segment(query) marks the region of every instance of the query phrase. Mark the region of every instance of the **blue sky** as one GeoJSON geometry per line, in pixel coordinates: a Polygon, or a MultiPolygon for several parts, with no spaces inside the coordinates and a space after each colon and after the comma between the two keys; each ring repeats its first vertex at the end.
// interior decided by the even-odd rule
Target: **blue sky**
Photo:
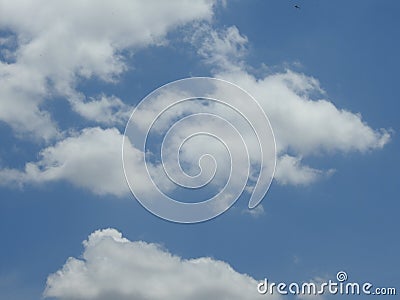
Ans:
{"type": "MultiPolygon", "coordinates": [[[[351,280],[399,288],[399,196],[398,173],[400,162],[397,133],[399,129],[397,83],[400,22],[396,15],[400,7],[396,1],[252,1],[229,1],[225,4],[206,1],[173,4],[129,2],[81,5],[77,2],[47,5],[43,3],[25,4],[18,1],[0,1],[0,138],[0,224],[2,240],[0,251],[0,297],[6,299],[40,299],[44,293],[50,299],[182,299],[195,294],[200,299],[257,299],[256,282],[266,277],[273,281],[296,282],[334,279],[338,271],[345,270],[351,280]],[[143,208],[130,194],[123,177],[120,153],[123,129],[130,113],[143,97],[168,82],[192,76],[213,76],[234,82],[248,91],[259,101],[270,119],[277,140],[278,158],[276,176],[257,214],[248,213],[246,194],[227,212],[212,220],[196,224],[176,224],[156,217],[143,208]],[[154,281],[166,288],[159,294],[152,294],[142,286],[154,281]],[[197,283],[185,286],[189,294],[179,293],[182,288],[173,286],[186,278],[197,278],[197,283]],[[70,257],[81,259],[88,271],[72,267],[70,257]],[[149,250],[137,241],[161,245],[157,250],[149,250]],[[123,245],[117,231],[130,241],[132,249],[123,245]],[[183,260],[172,263],[166,255],[167,251],[183,260]],[[33,7],[38,13],[38,19],[27,18],[33,7]],[[149,255],[148,265],[140,265],[143,255],[149,255]],[[211,257],[193,265],[189,259],[211,257]],[[100,262],[99,257],[111,260],[111,267],[100,262]],[[63,276],[49,276],[64,267],[63,276]],[[218,261],[223,261],[234,269],[233,273],[218,261]],[[113,227],[116,231],[93,232],[113,227]],[[88,285],[97,292],[90,295],[88,285]],[[298,2],[302,9],[293,8],[298,2]]],[[[324,300],[341,296],[323,296],[324,300]]]]}

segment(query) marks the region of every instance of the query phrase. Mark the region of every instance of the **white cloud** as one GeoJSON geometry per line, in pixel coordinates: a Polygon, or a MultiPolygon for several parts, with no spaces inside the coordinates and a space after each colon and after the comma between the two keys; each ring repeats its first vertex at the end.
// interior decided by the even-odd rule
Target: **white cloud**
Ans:
{"type": "Polygon", "coordinates": [[[199,49],[199,54],[203,56],[206,62],[213,64],[215,77],[225,79],[238,85],[246,90],[257,99],[269,118],[273,128],[277,145],[278,159],[275,177],[282,184],[307,184],[313,182],[322,175],[331,174],[332,170],[319,170],[302,164],[302,160],[317,154],[331,154],[337,152],[365,152],[376,149],[381,149],[390,139],[390,132],[385,129],[373,129],[363,120],[361,114],[338,108],[327,98],[317,79],[306,75],[289,70],[264,76],[258,78],[249,71],[250,67],[246,65],[243,59],[247,38],[239,33],[235,26],[218,32],[209,28],[211,38],[203,37],[203,30],[200,26],[199,33],[192,41],[199,49]]]}
{"type": "Polygon", "coordinates": [[[100,300],[111,299],[120,300],[135,299],[170,300],[191,299],[195,300],[218,299],[234,300],[257,299],[280,299],[276,295],[271,296],[259,295],[257,291],[257,281],[248,275],[239,273],[228,264],[208,257],[203,257],[195,259],[184,259],[168,252],[157,245],[140,241],[132,242],[122,237],[121,233],[114,229],[97,230],[89,236],[88,240],[84,242],[84,251],[81,259],[69,258],[61,269],[48,277],[44,296],[59,299],[81,299],[100,300]]]}
{"type": "MultiPolygon", "coordinates": [[[[132,144],[141,144],[148,129],[152,128],[157,133],[163,130],[163,139],[162,150],[164,166],[171,172],[175,181],[187,187],[203,187],[217,197],[219,202],[227,204],[240,196],[250,177],[253,190],[250,206],[256,206],[264,195],[272,179],[273,170],[275,161],[274,152],[274,142],[272,132],[265,129],[268,123],[261,109],[248,95],[238,88],[223,81],[215,80],[209,80],[202,78],[179,81],[157,92],[136,108],[135,113],[134,123],[128,125],[127,132],[132,144]],[[221,99],[227,101],[227,105],[214,101],[202,101],[194,100],[180,102],[176,100],[199,96],[199,91],[212,99],[221,99]],[[192,177],[182,173],[182,165],[192,177]],[[261,159],[266,162],[261,172],[261,159]],[[216,188],[222,194],[214,193],[216,188]],[[257,187],[256,182],[260,183],[257,187]]],[[[216,207],[223,208],[218,204],[216,207]]]]}
{"type": "MultiPolygon", "coordinates": [[[[0,5],[0,28],[11,32],[11,37],[2,39],[1,44],[7,44],[11,38],[16,41],[16,49],[12,49],[12,59],[0,63],[0,120],[7,123],[18,133],[28,133],[46,139],[56,136],[58,131],[56,124],[42,107],[45,100],[55,95],[76,100],[75,82],[80,78],[97,77],[106,81],[114,81],[126,68],[122,51],[133,51],[151,45],[163,43],[167,32],[189,21],[211,19],[214,1],[207,0],[191,1],[181,0],[164,2],[156,1],[135,1],[127,0],[115,2],[94,0],[82,2],[77,0],[69,1],[11,1],[1,0],[0,5]]],[[[86,110],[73,101],[73,107],[85,117],[104,122],[105,114],[95,115],[94,111],[88,114],[86,110]]],[[[110,123],[113,121],[107,118],[106,122],[110,123]]]]}
{"type": "MultiPolygon", "coordinates": [[[[15,185],[22,187],[26,184],[40,184],[58,181],[66,181],[77,187],[86,189],[97,195],[113,195],[119,197],[129,195],[129,188],[125,179],[122,161],[122,145],[123,135],[115,128],[102,129],[98,127],[84,129],[78,133],[74,133],[70,136],[44,149],[40,152],[38,161],[26,163],[24,170],[11,169],[7,168],[0,169],[0,185],[9,186],[15,185]]],[[[148,169],[154,177],[155,182],[167,192],[173,189],[173,185],[161,170],[162,165],[148,163],[148,169]]],[[[125,156],[125,163],[132,165],[135,171],[142,162],[143,152],[132,146],[126,137],[125,156]]],[[[146,193],[151,196],[154,191],[154,186],[150,183],[139,177],[135,183],[137,191],[146,193]]]]}
{"type": "Polygon", "coordinates": [[[274,177],[278,183],[282,184],[303,185],[311,183],[318,179],[322,175],[328,175],[333,174],[334,170],[323,171],[312,168],[301,163],[301,158],[285,154],[280,156],[277,162],[276,172],[274,177]]]}
{"type": "MultiPolygon", "coordinates": [[[[17,2],[0,2],[0,27],[7,27],[17,34],[16,62],[0,63],[0,119],[10,124],[18,132],[28,132],[48,139],[59,136],[57,126],[48,113],[40,108],[44,100],[58,93],[68,98],[74,111],[87,119],[110,126],[123,124],[130,112],[130,107],[116,97],[103,95],[87,100],[84,95],[75,90],[75,82],[78,78],[96,76],[105,80],[112,80],[126,68],[121,54],[121,50],[138,48],[161,42],[168,30],[195,19],[208,19],[212,14],[212,3],[207,1],[159,4],[154,14],[150,14],[154,5],[152,1],[143,2],[127,1],[112,5],[108,3],[81,6],[78,2],[59,3],[53,2],[38,11],[40,17],[37,22],[25,17],[32,8],[29,4],[21,5],[17,2]]],[[[389,133],[384,129],[375,130],[366,124],[361,115],[337,108],[327,97],[316,78],[288,70],[258,78],[252,74],[244,61],[248,41],[235,26],[216,32],[208,25],[199,25],[191,40],[198,48],[198,52],[214,69],[215,76],[231,81],[250,92],[259,102],[271,121],[275,134],[278,156],[275,178],[281,184],[303,185],[311,183],[322,176],[329,175],[332,170],[322,170],[302,163],[310,156],[338,152],[363,152],[382,148],[390,139],[389,133]]],[[[127,191],[120,158],[121,134],[115,129],[87,128],[80,133],[66,138],[42,151],[38,161],[27,163],[24,171],[9,169],[0,170],[1,183],[37,183],[65,180],[99,194],[124,195],[127,191]]],[[[206,145],[213,151],[220,162],[225,162],[225,148],[220,151],[210,143],[193,139],[190,147],[182,148],[181,158],[184,163],[191,163],[190,171],[194,173],[198,168],[197,161],[206,145]]],[[[199,103],[188,103],[175,109],[176,116],[202,111],[205,107],[199,103]]],[[[158,107],[145,107],[137,121],[138,130],[143,130],[142,126],[158,107]]],[[[239,124],[245,137],[249,138],[248,149],[251,157],[256,156],[258,147],[252,140],[249,130],[239,124]]],[[[161,165],[150,166],[166,191],[171,189],[169,180],[162,179],[161,165]]],[[[187,136],[184,131],[198,131],[202,123],[191,123],[183,128],[182,135],[176,134],[176,139],[187,136]]],[[[169,115],[157,124],[163,130],[170,127],[175,115],[169,115]]],[[[223,116],[229,116],[220,107],[214,106],[212,111],[223,116]]],[[[12,45],[12,38],[4,38],[0,43],[12,45]]],[[[136,160],[142,152],[132,147],[136,160]]],[[[222,182],[225,177],[214,177],[222,182]]],[[[144,184],[143,189],[151,188],[144,184]]],[[[222,167],[230,167],[222,163],[222,167]]],[[[241,122],[231,117],[233,121],[241,122]]]]}
{"type": "MultiPolygon", "coordinates": [[[[16,183],[20,185],[27,183],[37,184],[61,180],[65,180],[79,187],[84,187],[99,195],[110,194],[119,196],[126,195],[129,191],[124,177],[122,165],[121,154],[122,136],[117,129],[87,128],[79,134],[67,138],[50,147],[46,148],[40,152],[40,159],[36,162],[30,162],[26,163],[24,171],[20,171],[12,169],[6,169],[0,170],[0,180],[1,184],[6,185],[16,183]]],[[[132,163],[136,163],[135,162],[140,153],[132,147],[131,156],[132,163]]]]}
{"type": "Polygon", "coordinates": [[[107,125],[119,124],[120,125],[125,124],[129,117],[132,110],[132,108],[124,103],[118,98],[114,96],[108,97],[105,95],[100,95],[99,97],[85,102],[80,99],[71,101],[73,109],[82,116],[89,120],[93,121],[107,125]]]}
{"type": "Polygon", "coordinates": [[[16,64],[7,64],[0,62],[0,120],[10,125],[19,134],[33,134],[47,140],[58,135],[58,130],[57,126],[53,121],[49,113],[39,108],[39,106],[48,94],[46,90],[46,83],[45,79],[39,76],[30,68],[26,68],[16,64]]]}
{"type": "Polygon", "coordinates": [[[217,66],[226,70],[235,70],[243,66],[242,60],[247,53],[247,47],[248,41],[247,37],[241,34],[236,26],[232,26],[220,31],[215,30],[208,24],[201,24],[194,28],[194,33],[191,37],[190,42],[195,45],[198,49],[197,51],[199,55],[203,57],[208,64],[217,66]]]}
{"type": "Polygon", "coordinates": [[[359,114],[352,113],[346,110],[335,107],[333,103],[326,99],[312,100],[312,93],[318,93],[321,89],[316,79],[291,71],[267,76],[259,80],[245,71],[235,73],[221,73],[217,75],[233,81],[249,91],[260,103],[268,115],[273,126],[277,141],[278,150],[283,153],[289,149],[305,156],[320,152],[342,152],[357,151],[364,152],[370,150],[382,148],[389,140],[390,134],[384,129],[375,130],[368,126],[359,114]]]}

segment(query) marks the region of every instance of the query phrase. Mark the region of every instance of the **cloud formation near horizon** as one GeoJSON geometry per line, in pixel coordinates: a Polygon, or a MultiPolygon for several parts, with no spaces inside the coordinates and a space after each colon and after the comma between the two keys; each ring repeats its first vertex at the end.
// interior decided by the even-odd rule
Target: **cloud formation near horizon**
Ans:
{"type": "Polygon", "coordinates": [[[150,299],[155,300],[182,300],[191,299],[195,300],[218,299],[225,300],[280,299],[279,296],[272,295],[265,296],[257,293],[257,281],[249,275],[238,273],[227,263],[207,257],[192,259],[185,259],[170,253],[166,250],[155,244],[138,241],[133,242],[123,237],[121,233],[114,229],[105,229],[93,232],[83,244],[85,249],[80,259],[69,257],[62,268],[48,277],[44,296],[59,299],[73,299],[104,300],[108,299],[123,300],[133,299],[140,300],[150,299]]]}

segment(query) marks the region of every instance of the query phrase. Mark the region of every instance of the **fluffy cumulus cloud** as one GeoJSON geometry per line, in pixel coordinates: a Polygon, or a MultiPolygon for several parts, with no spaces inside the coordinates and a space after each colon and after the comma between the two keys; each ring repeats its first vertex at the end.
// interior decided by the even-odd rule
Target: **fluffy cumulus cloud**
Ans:
{"type": "Polygon", "coordinates": [[[248,40],[246,36],[240,34],[239,29],[235,26],[228,27],[224,30],[215,30],[208,24],[203,23],[194,27],[194,31],[189,40],[191,44],[198,46],[197,53],[206,60],[208,64],[216,66],[220,69],[228,70],[231,71],[239,69],[244,66],[242,59],[246,56],[248,40]]]}
{"type": "Polygon", "coordinates": [[[104,111],[123,107],[114,101],[103,101],[80,104],[75,101],[85,101],[85,97],[81,95],[74,89],[78,79],[96,77],[106,81],[114,81],[119,74],[127,69],[122,53],[124,51],[133,51],[151,45],[164,44],[167,32],[188,22],[209,19],[212,15],[214,1],[206,0],[193,1],[181,0],[167,2],[151,1],[135,1],[127,0],[115,2],[105,1],[28,1],[13,1],[1,0],[0,5],[0,29],[5,34],[1,36],[2,55],[4,59],[0,61],[0,120],[7,123],[18,133],[29,133],[41,138],[49,139],[57,135],[58,131],[56,123],[42,107],[45,100],[57,95],[73,101],[72,108],[78,113],[93,120],[110,123],[115,116],[108,119],[104,111]],[[88,106],[95,108],[88,114],[88,106]]]}
{"type": "MultiPolygon", "coordinates": [[[[12,186],[17,185],[22,187],[27,184],[39,185],[59,181],[66,181],[77,187],[86,189],[97,195],[113,195],[119,197],[129,195],[129,188],[125,179],[122,158],[122,149],[123,135],[115,128],[103,129],[99,127],[92,128],[86,128],[79,132],[73,133],[68,137],[42,150],[37,161],[27,162],[23,170],[11,169],[6,168],[0,169],[0,185],[12,186]]],[[[131,145],[129,138],[125,138],[125,164],[131,165],[134,170],[138,170],[143,158],[143,152],[131,145]]],[[[173,185],[161,170],[162,166],[149,163],[148,170],[154,175],[154,179],[166,192],[171,191],[173,185]]],[[[140,177],[134,183],[137,187],[136,191],[146,193],[151,196],[154,191],[154,186],[140,177]]]]}
{"type": "Polygon", "coordinates": [[[242,36],[235,26],[221,31],[212,31],[209,38],[202,38],[202,28],[192,41],[199,48],[198,53],[204,58],[205,62],[213,66],[215,76],[233,82],[246,90],[255,97],[268,116],[274,130],[278,156],[275,179],[282,184],[308,184],[322,176],[331,174],[333,170],[319,170],[301,163],[304,159],[316,154],[329,154],[339,152],[365,152],[383,147],[390,139],[390,132],[385,129],[373,129],[363,120],[361,114],[336,107],[326,96],[317,79],[306,75],[289,70],[260,77],[256,77],[250,70],[243,60],[247,41],[246,37],[242,36]]]}
{"type": "MultiPolygon", "coordinates": [[[[3,184],[23,184],[27,183],[38,184],[51,182],[61,180],[65,180],[79,187],[83,187],[98,195],[111,194],[119,196],[126,195],[129,190],[126,184],[123,172],[121,157],[122,136],[116,128],[106,129],[97,128],[88,128],[59,142],[53,146],[48,147],[40,152],[40,159],[35,162],[27,162],[24,170],[20,171],[13,169],[4,169],[0,171],[0,182],[3,184]]],[[[131,148],[130,159],[131,163],[136,163],[140,153],[131,148]]]]}
{"type": "Polygon", "coordinates": [[[234,300],[257,299],[280,299],[276,296],[259,295],[257,291],[257,281],[248,275],[239,273],[226,263],[207,257],[192,259],[184,259],[169,252],[157,245],[140,241],[134,242],[122,237],[121,233],[114,229],[106,229],[93,232],[84,243],[84,251],[81,258],[69,258],[61,269],[48,277],[44,296],[59,299],[83,299],[100,300],[111,299],[120,300],[135,299],[170,300],[191,299],[195,300],[218,299],[234,300]]]}
{"type": "Polygon", "coordinates": [[[88,101],[82,101],[74,99],[71,102],[73,109],[86,119],[107,125],[111,125],[115,124],[120,125],[125,123],[129,117],[132,109],[129,105],[127,105],[120,99],[114,96],[108,97],[105,95],[99,95],[99,97],[92,99],[88,101]]]}
{"type": "MultiPolygon", "coordinates": [[[[101,94],[90,99],[76,89],[79,79],[96,77],[106,81],[116,81],[119,75],[128,68],[124,60],[125,54],[145,47],[164,43],[167,32],[179,26],[195,20],[209,20],[213,13],[214,1],[175,1],[164,3],[157,1],[121,1],[117,3],[92,1],[81,2],[77,1],[42,3],[41,2],[0,1],[0,28],[6,30],[0,41],[2,48],[0,67],[0,120],[12,126],[17,134],[28,133],[48,140],[57,139],[54,143],[41,151],[38,160],[27,163],[24,170],[0,169],[0,179],[2,184],[40,183],[64,180],[99,194],[125,195],[128,190],[124,180],[120,153],[122,136],[114,126],[121,125],[126,121],[132,108],[117,97],[101,94]],[[87,128],[76,134],[61,133],[52,117],[43,107],[45,100],[60,96],[68,100],[73,110],[84,118],[110,128],[87,128]],[[37,11],[35,18],[30,17],[32,11],[37,11]]],[[[211,68],[214,76],[233,82],[246,90],[256,98],[268,116],[275,134],[278,158],[275,175],[276,181],[282,184],[306,185],[332,173],[333,169],[323,170],[307,164],[307,159],[315,155],[354,152],[362,153],[381,148],[391,139],[387,130],[371,128],[360,114],[336,107],[328,98],[317,79],[291,70],[257,76],[245,62],[249,40],[234,26],[220,30],[215,29],[208,23],[197,22],[185,39],[192,44],[205,64],[211,68]]],[[[225,149],[199,139],[193,141],[181,149],[181,157],[193,174],[198,168],[197,162],[207,144],[218,161],[225,162],[225,149]]],[[[179,115],[202,111],[205,107],[200,103],[190,103],[175,109],[179,115]]],[[[171,182],[161,179],[163,173],[160,165],[151,165],[150,168],[163,186],[169,191],[171,182]]],[[[150,107],[143,110],[137,124],[139,130],[146,130],[140,127],[157,107],[150,107]]],[[[176,118],[172,114],[157,122],[162,130],[169,129],[176,118]]],[[[185,135],[188,130],[196,131],[201,124],[194,122],[176,132],[175,139],[185,135]]],[[[138,163],[143,150],[132,147],[132,163],[138,163]]],[[[227,116],[219,106],[209,107],[214,113],[227,116]]],[[[257,145],[249,143],[248,148],[250,154],[257,153],[257,145]]],[[[151,192],[152,188],[144,185],[140,187],[151,192]]],[[[244,128],[244,136],[250,136],[244,128]]],[[[251,191],[252,185],[245,189],[251,191]]]]}

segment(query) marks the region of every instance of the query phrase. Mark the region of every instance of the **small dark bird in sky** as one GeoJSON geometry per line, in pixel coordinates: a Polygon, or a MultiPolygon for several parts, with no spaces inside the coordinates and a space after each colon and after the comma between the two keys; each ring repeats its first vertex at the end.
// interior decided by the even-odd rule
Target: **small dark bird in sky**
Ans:
{"type": "Polygon", "coordinates": [[[300,6],[298,5],[294,5],[295,8],[300,9],[300,6]]]}

